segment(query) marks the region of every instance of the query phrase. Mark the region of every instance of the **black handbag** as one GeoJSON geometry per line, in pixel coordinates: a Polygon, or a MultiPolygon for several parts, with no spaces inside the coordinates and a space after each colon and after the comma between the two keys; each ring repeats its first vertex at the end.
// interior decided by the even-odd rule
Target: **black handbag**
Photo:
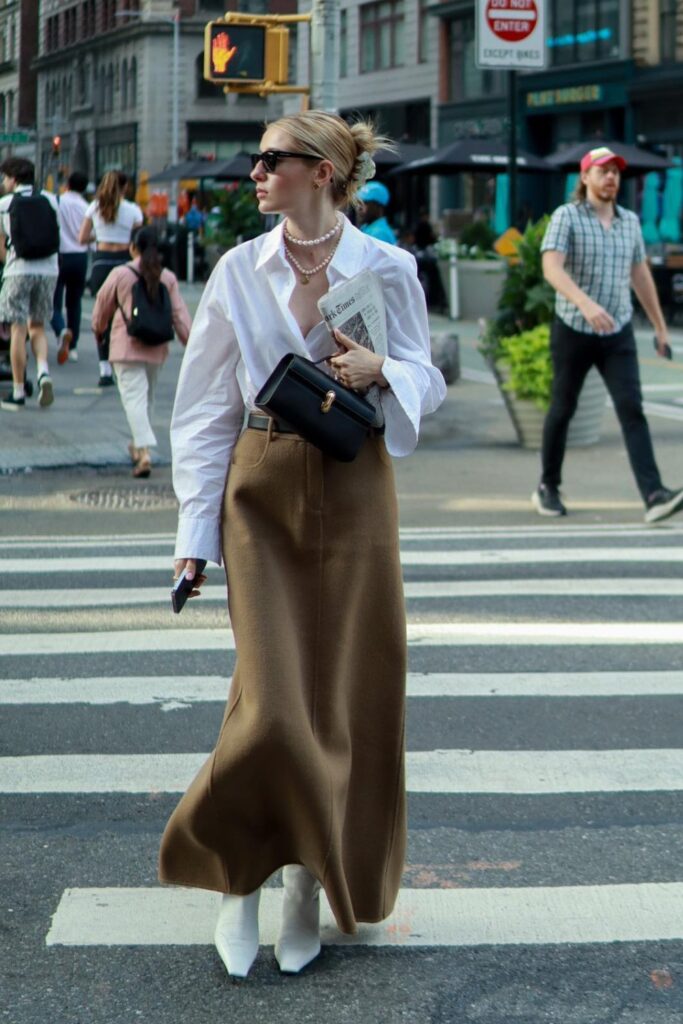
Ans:
{"type": "Polygon", "coordinates": [[[375,408],[355,392],[337,382],[310,360],[291,353],[282,358],[256,397],[255,404],[257,408],[271,415],[324,452],[340,461],[349,462],[354,459],[373,426],[375,415],[375,408]]]}

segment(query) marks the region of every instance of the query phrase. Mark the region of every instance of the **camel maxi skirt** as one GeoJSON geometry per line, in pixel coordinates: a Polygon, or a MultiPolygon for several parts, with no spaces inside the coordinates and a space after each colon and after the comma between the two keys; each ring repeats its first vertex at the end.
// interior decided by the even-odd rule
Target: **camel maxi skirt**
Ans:
{"type": "Polygon", "coordinates": [[[398,539],[398,515],[392,465],[382,438],[369,438],[352,464],[336,462],[296,435],[247,428],[235,446],[224,499],[223,548],[228,584],[228,603],[238,658],[217,746],[177,806],[165,830],[160,853],[160,879],[164,882],[244,895],[256,890],[274,871],[286,864],[302,864],[321,881],[340,930],[353,934],[358,922],[379,922],[391,913],[400,885],[405,847],[404,720],[405,716],[406,629],[398,539]]]}

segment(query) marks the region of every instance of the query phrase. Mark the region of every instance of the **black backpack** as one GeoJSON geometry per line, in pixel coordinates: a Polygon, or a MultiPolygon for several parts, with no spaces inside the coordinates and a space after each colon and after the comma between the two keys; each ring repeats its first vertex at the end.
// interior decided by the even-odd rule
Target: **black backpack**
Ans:
{"type": "Polygon", "coordinates": [[[156,346],[173,340],[174,334],[172,306],[169,292],[163,282],[159,281],[156,299],[152,300],[148,294],[144,279],[132,266],[125,267],[135,274],[137,279],[133,286],[131,295],[132,301],[131,316],[128,320],[117,298],[117,303],[129,335],[136,340],[148,346],[156,346]]]}
{"type": "Polygon", "coordinates": [[[31,193],[15,193],[8,210],[10,234],[9,244],[18,258],[29,260],[41,259],[57,254],[59,249],[59,225],[57,215],[46,196],[42,195],[39,189],[33,188],[31,193]]]}

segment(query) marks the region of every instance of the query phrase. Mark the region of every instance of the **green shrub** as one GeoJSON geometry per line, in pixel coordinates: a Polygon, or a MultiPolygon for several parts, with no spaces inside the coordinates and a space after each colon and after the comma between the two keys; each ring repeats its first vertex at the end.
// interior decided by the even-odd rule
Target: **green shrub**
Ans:
{"type": "Polygon", "coordinates": [[[487,361],[494,362],[500,358],[499,345],[501,339],[543,324],[548,324],[552,318],[554,307],[554,291],[543,277],[541,246],[549,218],[545,216],[535,223],[529,223],[518,244],[516,257],[509,263],[496,317],[488,322],[479,346],[487,361]]]}
{"type": "Polygon", "coordinates": [[[544,411],[549,407],[553,375],[549,349],[550,337],[550,328],[548,324],[541,324],[533,328],[498,339],[498,354],[496,362],[503,364],[507,371],[507,378],[502,387],[520,399],[532,401],[544,411]]]}
{"type": "Polygon", "coordinates": [[[214,241],[227,250],[240,242],[255,237],[264,232],[263,218],[258,209],[254,193],[255,185],[248,183],[241,183],[234,187],[219,191],[216,195],[221,214],[221,222],[215,233],[214,241]]]}

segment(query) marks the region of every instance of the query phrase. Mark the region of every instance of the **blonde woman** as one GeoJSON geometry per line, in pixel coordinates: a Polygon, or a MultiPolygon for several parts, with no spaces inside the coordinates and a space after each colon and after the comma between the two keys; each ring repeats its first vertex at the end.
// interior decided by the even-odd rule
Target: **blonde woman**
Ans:
{"type": "MultiPolygon", "coordinates": [[[[128,261],[130,244],[133,230],[143,224],[143,213],[138,205],[125,199],[128,178],[122,171],[109,171],[104,174],[97,189],[95,197],[86,210],[79,234],[79,242],[84,245],[95,239],[96,247],[91,271],[90,286],[92,294],[96,295],[110,272],[116,267],[128,261]]],[[[96,336],[100,366],[99,386],[103,388],[114,384],[113,372],[109,357],[111,322],[96,336]]]]}
{"type": "Polygon", "coordinates": [[[319,954],[319,890],[322,885],[340,930],[353,934],[359,922],[380,921],[392,911],[401,880],[405,844],[404,717],[406,630],[399,551],[397,502],[390,456],[407,456],[416,446],[421,415],[435,411],[446,393],[443,378],[431,363],[427,314],[413,256],[359,232],[342,213],[374,168],[371,157],[380,142],[367,122],[349,125],[334,115],[314,110],[270,123],[252,160],[259,211],[284,217],[277,228],[228,252],[215,268],[199,304],[180,375],[172,424],[175,489],[181,506],[174,571],[196,574],[196,559],[225,563],[230,614],[238,660],[217,746],[172,815],[161,841],[160,880],[224,893],[214,939],[229,974],[244,978],[259,950],[258,911],[261,885],[283,867],[283,917],[275,954],[282,972],[298,972],[319,954]],[[358,391],[377,383],[382,389],[386,432],[370,434],[353,463],[338,463],[276,421],[254,411],[254,398],[280,359],[291,351],[318,361],[334,351],[330,371],[358,391]],[[331,286],[369,269],[381,276],[386,300],[389,356],[384,359],[337,333],[335,345],[320,317],[316,302],[331,286]]]}

